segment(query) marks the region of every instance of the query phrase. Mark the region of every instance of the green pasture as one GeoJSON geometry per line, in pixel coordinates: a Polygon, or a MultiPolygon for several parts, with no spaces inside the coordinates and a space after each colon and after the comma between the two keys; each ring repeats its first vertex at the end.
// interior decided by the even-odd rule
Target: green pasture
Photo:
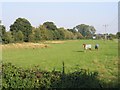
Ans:
{"type": "Polygon", "coordinates": [[[49,43],[47,44],[51,47],[43,48],[4,48],[2,51],[2,56],[3,62],[10,62],[15,65],[20,67],[27,68],[34,67],[32,66],[38,65],[44,70],[50,70],[50,71],[54,69],[58,70],[62,70],[62,63],[64,60],[65,66],[65,71],[67,72],[71,72],[77,68],[77,67],[85,69],[89,69],[91,71],[97,71],[100,73],[100,77],[103,78],[110,80],[115,79],[117,78],[118,66],[118,44],[117,40],[111,40],[113,41],[108,40],[104,41],[105,40],[66,40],[65,42],[60,44],[55,44],[49,43]],[[92,49],[93,50],[84,52],[82,45],[83,43],[90,44],[92,44],[92,49]],[[100,46],[98,51],[94,49],[94,45],[98,43],[100,46]]]}

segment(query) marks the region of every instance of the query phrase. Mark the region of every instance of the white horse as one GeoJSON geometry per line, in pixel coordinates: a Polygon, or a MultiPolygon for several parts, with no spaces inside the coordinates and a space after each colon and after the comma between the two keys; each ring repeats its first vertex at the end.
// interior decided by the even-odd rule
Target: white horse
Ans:
{"type": "Polygon", "coordinates": [[[83,44],[84,50],[88,50],[87,49],[91,50],[92,46],[91,44],[83,44]]]}

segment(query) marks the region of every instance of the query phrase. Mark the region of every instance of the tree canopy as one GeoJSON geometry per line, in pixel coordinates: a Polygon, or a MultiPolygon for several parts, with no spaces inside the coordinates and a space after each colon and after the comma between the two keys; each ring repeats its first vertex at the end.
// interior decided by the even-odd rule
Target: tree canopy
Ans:
{"type": "Polygon", "coordinates": [[[46,22],[42,24],[49,30],[57,30],[57,29],[56,25],[52,22],[46,22]]]}
{"type": "Polygon", "coordinates": [[[23,41],[24,40],[26,42],[30,41],[29,40],[28,38],[29,36],[32,32],[32,27],[30,23],[27,19],[23,18],[20,18],[16,19],[16,21],[10,26],[10,30],[12,33],[13,37],[15,37],[15,33],[18,33],[16,32],[21,31],[23,33],[24,37],[23,41]]]}
{"type": "Polygon", "coordinates": [[[83,35],[81,36],[88,37],[89,38],[93,36],[96,31],[94,27],[92,26],[87,25],[83,24],[79,25],[78,25],[72,29],[74,30],[72,31],[77,31],[81,33],[83,35]]]}
{"type": "Polygon", "coordinates": [[[119,40],[120,38],[120,32],[117,32],[116,35],[119,40]]]}
{"type": "Polygon", "coordinates": [[[95,33],[96,31],[94,27],[92,26],[87,25],[85,24],[81,24],[76,26],[71,29],[67,28],[66,30],[64,27],[57,28],[57,26],[53,23],[55,22],[48,22],[50,21],[45,22],[37,27],[33,27],[29,21],[27,19],[23,18],[17,18],[14,22],[14,23],[10,25],[10,31],[6,31],[6,29],[4,25],[0,25],[1,31],[2,32],[1,35],[2,38],[1,38],[4,43],[19,42],[38,42],[42,40],[57,40],[74,39],[91,38],[95,33]]]}
{"type": "Polygon", "coordinates": [[[0,41],[4,41],[5,39],[6,29],[4,25],[0,25],[0,38],[1,36],[0,41]]]}

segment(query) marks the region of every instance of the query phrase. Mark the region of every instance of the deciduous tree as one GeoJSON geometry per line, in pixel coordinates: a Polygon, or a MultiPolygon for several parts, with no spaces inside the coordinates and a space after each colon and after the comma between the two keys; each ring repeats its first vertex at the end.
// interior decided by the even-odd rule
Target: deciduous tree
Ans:
{"type": "Polygon", "coordinates": [[[23,18],[20,18],[16,19],[16,20],[10,27],[10,31],[11,31],[13,36],[15,36],[15,33],[19,31],[23,31],[22,32],[24,36],[24,41],[27,42],[29,41],[29,37],[28,39],[29,36],[32,32],[32,27],[30,23],[27,19],[23,18]]]}

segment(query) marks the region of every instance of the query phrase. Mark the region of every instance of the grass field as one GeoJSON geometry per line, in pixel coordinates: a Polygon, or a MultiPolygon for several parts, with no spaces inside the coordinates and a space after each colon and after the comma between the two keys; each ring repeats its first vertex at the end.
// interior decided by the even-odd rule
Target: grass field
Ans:
{"type": "Polygon", "coordinates": [[[44,70],[53,70],[54,67],[57,70],[62,70],[62,63],[64,60],[65,66],[66,73],[67,72],[72,72],[75,68],[79,67],[84,69],[88,69],[91,71],[97,71],[100,73],[100,77],[106,79],[106,81],[110,80],[117,79],[118,65],[118,42],[115,40],[111,41],[95,40],[67,40],[61,43],[57,43],[45,42],[44,43],[49,46],[45,48],[33,47],[27,48],[26,46],[25,48],[21,46],[22,47],[17,48],[11,44],[6,48],[3,45],[2,56],[3,62],[11,62],[11,63],[16,65],[17,66],[27,68],[34,67],[32,66],[38,65],[44,70]],[[90,51],[84,52],[82,45],[83,43],[92,44],[92,51],[90,51]],[[99,50],[97,52],[94,48],[94,46],[97,42],[100,46],[99,50]]]}

